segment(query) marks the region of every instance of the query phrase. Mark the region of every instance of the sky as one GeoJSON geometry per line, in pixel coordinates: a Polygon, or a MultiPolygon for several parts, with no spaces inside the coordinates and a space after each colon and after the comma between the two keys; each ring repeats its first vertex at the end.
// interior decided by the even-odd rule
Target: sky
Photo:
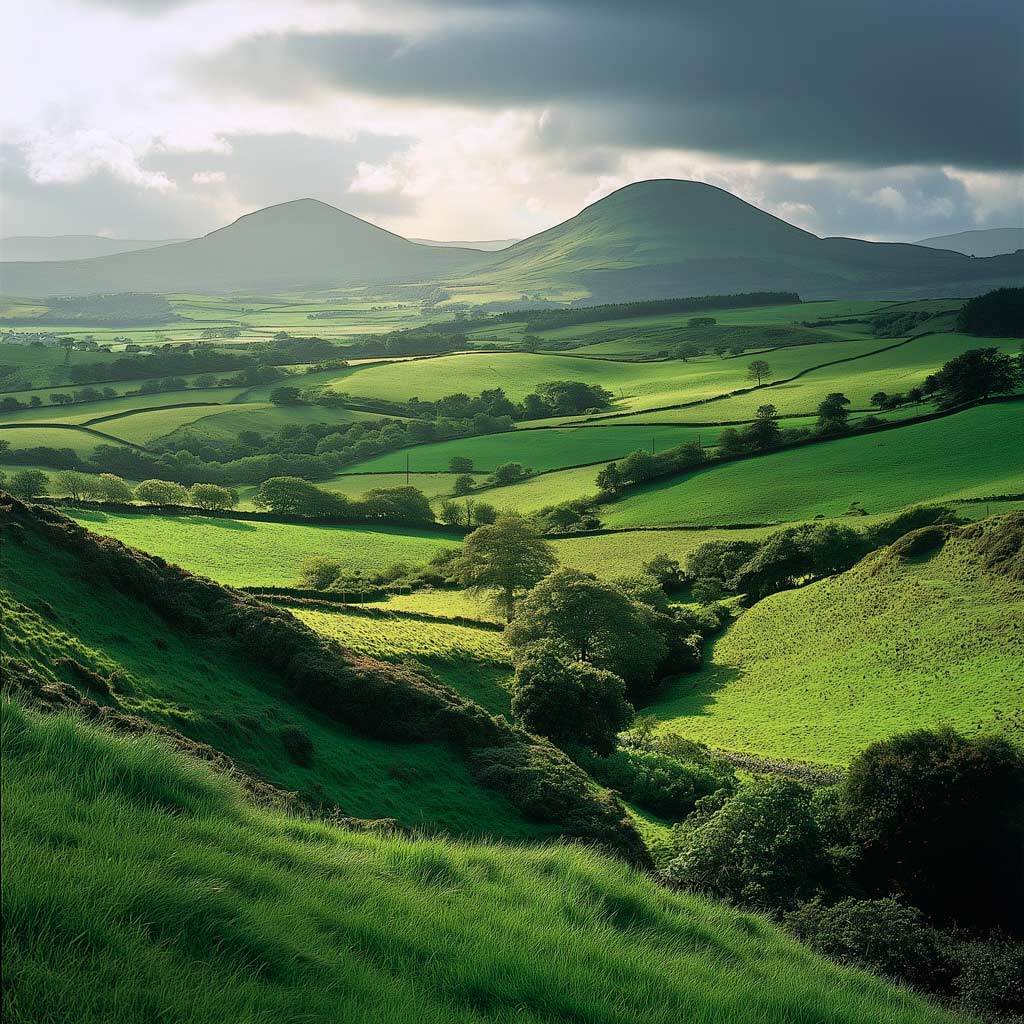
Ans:
{"type": "Polygon", "coordinates": [[[624,184],[658,176],[711,182],[818,235],[910,240],[975,228],[1024,226],[1024,9],[1017,0],[509,0],[35,0],[5,10],[5,55],[0,74],[0,235],[86,233],[128,238],[195,237],[258,208],[308,195],[411,237],[472,240],[523,237],[565,219],[624,184]]]}

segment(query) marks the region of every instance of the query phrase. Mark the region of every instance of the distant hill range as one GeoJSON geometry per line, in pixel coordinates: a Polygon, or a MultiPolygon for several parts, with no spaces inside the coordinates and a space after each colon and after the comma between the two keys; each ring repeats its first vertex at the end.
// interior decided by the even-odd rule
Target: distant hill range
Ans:
{"type": "Polygon", "coordinates": [[[931,248],[950,250],[970,256],[987,257],[1013,253],[1024,248],[1024,228],[1007,228],[971,230],[944,236],[940,236],[924,239],[914,244],[931,248]]]}
{"type": "Polygon", "coordinates": [[[442,241],[418,238],[409,239],[418,244],[432,246],[466,248],[484,251],[499,251],[507,248],[516,243],[519,239],[505,239],[474,241],[442,241]]]}
{"type": "Polygon", "coordinates": [[[5,262],[0,265],[0,292],[10,295],[39,296],[130,292],[194,293],[213,294],[305,291],[368,284],[437,280],[471,269],[488,256],[476,250],[419,245],[314,199],[302,199],[259,210],[205,236],[160,247],[84,260],[52,262],[5,262]]]}
{"type": "Polygon", "coordinates": [[[53,236],[11,236],[0,239],[0,259],[7,261],[58,261],[87,259],[153,248],[178,242],[183,239],[145,240],[113,239],[102,236],[82,234],[53,236]]]}
{"type": "Polygon", "coordinates": [[[629,185],[588,207],[572,219],[497,252],[413,242],[315,200],[304,199],[256,211],[200,239],[93,259],[43,263],[9,262],[0,263],[0,293],[34,297],[128,291],[223,293],[298,292],[353,286],[409,283],[441,285],[454,296],[566,296],[598,302],[768,290],[796,291],[806,298],[888,298],[971,295],[1002,285],[1024,283],[1024,253],[975,259],[949,250],[845,238],[821,238],[773,216],[716,187],[691,181],[653,180],[629,185]]]}

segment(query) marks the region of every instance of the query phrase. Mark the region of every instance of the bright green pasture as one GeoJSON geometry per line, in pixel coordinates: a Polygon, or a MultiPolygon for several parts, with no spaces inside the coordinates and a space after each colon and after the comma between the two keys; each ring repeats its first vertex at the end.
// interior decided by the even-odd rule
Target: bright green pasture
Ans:
{"type": "Polygon", "coordinates": [[[274,433],[286,426],[304,426],[315,423],[326,424],[339,424],[380,418],[375,414],[344,409],[310,405],[304,406],[280,407],[265,401],[256,401],[248,398],[223,409],[194,410],[199,414],[191,421],[181,425],[180,429],[214,440],[236,440],[241,432],[251,430],[264,434],[274,433]]]}
{"type": "MultiPolygon", "coordinates": [[[[710,422],[751,418],[760,404],[771,403],[784,415],[813,412],[821,400],[830,392],[841,392],[849,398],[853,408],[868,408],[871,396],[876,392],[899,393],[920,385],[928,375],[937,371],[944,363],[968,350],[983,347],[997,347],[1011,353],[1019,351],[1019,341],[997,338],[981,338],[955,333],[921,336],[891,350],[811,371],[794,382],[769,386],[750,393],[667,413],[650,413],[629,417],[628,422],[679,420],[694,422],[710,422]]],[[[873,339],[870,343],[850,342],[849,354],[855,354],[854,346],[869,346],[865,351],[899,343],[893,340],[873,339]]],[[[828,350],[834,352],[837,346],[821,346],[791,350],[811,354],[828,350]]],[[[766,354],[765,359],[773,366],[785,352],[766,354]]],[[[809,359],[807,365],[827,360],[809,359]]],[[[830,355],[826,358],[843,358],[830,355]]]]}
{"type": "Polygon", "coordinates": [[[455,689],[495,714],[510,714],[507,680],[510,672],[510,658],[501,633],[469,626],[395,616],[384,619],[339,611],[308,610],[294,607],[294,614],[312,628],[359,653],[390,662],[400,662],[411,658],[425,665],[455,689]]]}
{"type": "MultiPolygon", "coordinates": [[[[606,387],[615,397],[617,410],[642,409],[707,398],[750,385],[746,378],[749,358],[701,357],[685,362],[678,360],[648,363],[590,359],[564,355],[507,352],[465,354],[422,360],[375,365],[351,369],[333,381],[333,389],[355,396],[395,400],[409,399],[434,400],[458,390],[474,395],[484,390],[499,387],[517,401],[544,382],[556,380],[580,380],[606,387]]],[[[884,346],[877,338],[794,347],[771,353],[766,358],[775,377],[784,377],[829,360],[863,355],[884,346]]],[[[796,411],[811,412],[813,407],[796,411]]]]}
{"type": "Polygon", "coordinates": [[[412,612],[436,616],[456,616],[488,622],[504,623],[504,616],[486,595],[476,594],[466,590],[422,589],[408,593],[396,593],[379,602],[368,602],[367,605],[391,611],[412,612]]]}
{"type": "Polygon", "coordinates": [[[617,527],[680,523],[700,524],[765,523],[839,515],[856,501],[869,513],[888,512],[916,502],[1024,492],[1024,404],[1014,402],[984,406],[925,423],[793,449],[704,469],[628,492],[624,498],[601,507],[600,514],[605,525],[617,527]]]}
{"type": "MultiPolygon", "coordinates": [[[[37,422],[52,422],[86,424],[95,419],[115,414],[128,413],[134,410],[147,409],[183,404],[197,406],[190,411],[197,415],[203,415],[202,403],[207,403],[211,406],[232,402],[244,389],[233,387],[227,388],[191,389],[142,395],[124,395],[115,398],[65,406],[46,405],[2,414],[4,423],[37,422]]],[[[101,424],[96,424],[99,429],[107,429],[101,424]]],[[[207,408],[207,414],[213,410],[207,408]]]]}
{"type": "MultiPolygon", "coordinates": [[[[19,387],[28,386],[44,387],[50,384],[64,383],[69,379],[65,363],[66,353],[62,348],[7,344],[0,344],[0,388],[15,386],[19,387]]],[[[66,366],[75,366],[88,362],[110,362],[117,358],[115,354],[79,352],[72,351],[66,366]]],[[[25,330],[36,332],[43,330],[34,326],[25,330]]],[[[66,333],[61,329],[57,329],[58,333],[66,333]]]]}
{"type": "Polygon", "coordinates": [[[472,459],[474,473],[485,474],[503,463],[517,462],[539,471],[620,458],[638,449],[661,451],[700,438],[707,444],[713,444],[719,431],[714,428],[659,427],[641,428],[609,424],[600,426],[552,429],[520,430],[462,438],[387,453],[347,467],[346,471],[370,472],[374,471],[391,472],[405,469],[407,457],[412,470],[433,471],[447,470],[452,457],[463,457],[472,459]]]}
{"type": "MultiPolygon", "coordinates": [[[[794,1024],[951,1024],[951,1016],[906,990],[828,961],[787,937],[767,920],[659,886],[652,879],[578,845],[532,849],[362,834],[251,805],[233,782],[160,746],[152,739],[116,737],[67,716],[37,716],[5,701],[3,708],[3,886],[5,1013],[12,1024],[49,1020],[96,1024],[145,1024],[158,1019],[204,1024],[265,1021],[377,1021],[392,1024],[480,1024],[481,1020],[528,1024],[627,1024],[790,1022],[794,1024]]],[[[407,748],[392,747],[397,787],[408,786],[407,748]]],[[[368,767],[355,750],[345,767],[357,774],[368,767]]]]}
{"type": "Polygon", "coordinates": [[[997,732],[1024,740],[1024,586],[988,572],[958,543],[950,541],[940,554],[906,561],[885,548],[849,572],[799,590],[780,593],[753,605],[712,645],[704,667],[696,674],[679,677],[649,710],[673,730],[721,748],[841,765],[871,742],[908,730],[948,724],[969,734],[997,732]]]}
{"type": "MultiPolygon", "coordinates": [[[[36,427],[18,428],[6,427],[0,423],[0,440],[9,440],[12,450],[36,447],[48,447],[58,449],[71,449],[82,457],[88,458],[96,446],[101,444],[116,445],[120,442],[114,437],[101,437],[79,428],[36,427]]],[[[96,429],[102,431],[104,426],[100,425],[96,429]]]]}
{"type": "Polygon", "coordinates": [[[189,570],[232,586],[295,586],[300,562],[310,555],[325,555],[339,560],[346,570],[376,571],[397,562],[424,563],[438,550],[459,543],[460,535],[395,527],[371,528],[351,526],[296,525],[196,516],[160,516],[144,513],[111,513],[75,510],[72,516],[95,533],[113,536],[131,546],[162,557],[189,570]]]}

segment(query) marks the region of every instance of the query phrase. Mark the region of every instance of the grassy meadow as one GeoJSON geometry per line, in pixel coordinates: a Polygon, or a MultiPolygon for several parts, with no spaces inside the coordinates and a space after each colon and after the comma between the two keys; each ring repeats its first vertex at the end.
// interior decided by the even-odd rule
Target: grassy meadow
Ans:
{"type": "MultiPolygon", "coordinates": [[[[745,611],[721,637],[711,643],[705,665],[695,674],[678,677],[649,710],[668,728],[717,747],[810,762],[842,765],[869,743],[907,730],[949,725],[969,735],[996,732],[1024,741],[1024,582],[984,569],[969,540],[960,535],[948,540],[940,550],[913,557],[901,556],[896,548],[883,548],[846,573],[801,588],[772,595],[745,611]]],[[[986,520],[985,531],[997,530],[1000,519],[986,520]]]]}
{"type": "Polygon", "coordinates": [[[481,1019],[572,1024],[693,1020],[732,1024],[783,1019],[794,1024],[935,1024],[953,1019],[915,995],[812,954],[762,919],[658,887],[649,879],[581,847],[526,849],[358,834],[248,803],[236,784],[146,738],[119,738],[65,716],[40,717],[5,699],[2,705],[6,1018],[14,1024],[51,1020],[102,1020],[122,1024],[163,1016],[203,1024],[260,1019],[386,1021],[396,1024],[470,1024],[481,1019]]]}

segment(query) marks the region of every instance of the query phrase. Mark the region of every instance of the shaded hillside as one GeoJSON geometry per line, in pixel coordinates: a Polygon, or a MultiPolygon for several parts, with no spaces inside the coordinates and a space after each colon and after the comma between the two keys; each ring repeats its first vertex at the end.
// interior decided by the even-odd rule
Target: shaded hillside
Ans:
{"type": "Polygon", "coordinates": [[[502,251],[500,261],[480,272],[473,280],[534,292],[552,287],[579,288],[602,301],[768,290],[798,291],[803,298],[882,296],[913,290],[916,294],[973,294],[999,282],[1024,278],[1024,257],[1007,256],[980,262],[961,255],[909,245],[840,238],[823,239],[749,205],[727,191],[703,183],[665,179],[640,182],[618,190],[567,221],[502,251]]]}
{"type": "Polygon", "coordinates": [[[494,718],[444,685],[411,668],[360,657],[312,631],[287,613],[89,532],[56,513],[5,497],[0,507],[3,564],[4,676],[31,696],[48,684],[70,684],[111,713],[135,715],[225,752],[247,772],[299,793],[302,802],[362,818],[395,818],[403,824],[456,833],[524,839],[563,834],[596,842],[636,862],[646,863],[646,853],[619,803],[597,790],[561,753],[494,718]]]}
{"type": "Polygon", "coordinates": [[[0,263],[0,287],[4,294],[39,296],[134,291],[203,293],[303,291],[364,284],[440,278],[478,266],[490,258],[479,251],[418,245],[321,202],[303,199],[259,210],[201,238],[142,251],[92,259],[50,263],[0,263]]]}
{"type": "Polygon", "coordinates": [[[54,236],[12,236],[0,239],[0,259],[7,261],[54,261],[87,259],[154,248],[179,242],[184,239],[146,240],[117,239],[94,235],[58,235],[54,236]]]}
{"type": "Polygon", "coordinates": [[[670,1021],[935,1024],[953,1019],[914,995],[856,971],[843,969],[789,940],[767,921],[658,887],[652,881],[588,850],[478,847],[355,833],[250,804],[233,783],[147,739],[122,739],[64,716],[42,717],[3,701],[3,954],[5,1019],[12,1024],[49,1020],[141,1024],[160,1019],[206,1024],[262,1020],[466,1024],[512,1020],[526,1024],[666,1024],[670,1021]]]}
{"type": "Polygon", "coordinates": [[[1024,228],[1007,227],[959,232],[954,234],[923,239],[915,244],[931,248],[950,250],[971,256],[986,257],[1012,253],[1024,248],[1024,228]]]}
{"type": "Polygon", "coordinates": [[[826,763],[843,763],[868,744],[906,730],[949,724],[967,734],[994,732],[1024,739],[1024,514],[1013,513],[962,527],[929,527],[871,554],[850,571],[801,589],[776,594],[752,606],[714,643],[704,667],[694,675],[679,678],[651,711],[680,732],[719,747],[826,763]]]}

